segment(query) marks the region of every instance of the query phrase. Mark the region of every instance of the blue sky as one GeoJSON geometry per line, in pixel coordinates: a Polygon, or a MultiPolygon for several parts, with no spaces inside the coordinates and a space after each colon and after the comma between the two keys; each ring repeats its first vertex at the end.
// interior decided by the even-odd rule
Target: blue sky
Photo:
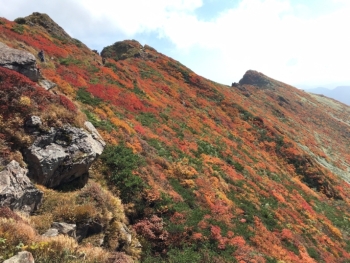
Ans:
{"type": "Polygon", "coordinates": [[[155,48],[160,52],[172,57],[206,78],[228,85],[239,80],[248,69],[254,69],[269,76],[300,88],[317,87],[332,87],[350,85],[349,65],[350,61],[350,36],[347,25],[350,25],[350,1],[344,0],[146,0],[113,1],[109,0],[51,0],[0,0],[0,16],[11,20],[37,12],[46,13],[60,25],[73,37],[82,41],[92,49],[102,50],[103,47],[125,39],[136,39],[142,44],[147,44],[155,48]]]}

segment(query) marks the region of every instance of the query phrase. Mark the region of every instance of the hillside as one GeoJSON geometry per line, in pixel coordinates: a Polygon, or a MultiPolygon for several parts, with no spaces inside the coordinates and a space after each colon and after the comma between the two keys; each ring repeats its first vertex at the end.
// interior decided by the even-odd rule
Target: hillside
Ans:
{"type": "MultiPolygon", "coordinates": [[[[91,166],[87,180],[83,185],[72,182],[59,187],[35,185],[43,194],[42,206],[30,215],[20,216],[0,207],[0,252],[5,260],[21,250],[30,251],[38,262],[112,262],[165,262],[350,262],[350,107],[327,98],[305,92],[249,69],[239,82],[229,86],[216,83],[198,75],[179,62],[133,40],[118,42],[102,49],[101,56],[70,36],[46,15],[35,13],[14,22],[0,17],[0,42],[12,48],[35,54],[42,77],[57,85],[48,91],[16,72],[0,67],[0,147],[3,154],[0,158],[0,172],[10,161],[15,160],[27,168],[26,147],[33,144],[35,134],[28,134],[24,124],[28,116],[37,115],[43,120],[42,132],[68,124],[81,128],[86,119],[93,124],[107,144],[101,156],[91,166]],[[42,240],[41,235],[56,221],[90,227],[91,233],[79,240],[64,236],[42,240]],[[40,49],[44,51],[46,62],[41,62],[37,56],[40,49]]],[[[29,164],[29,173],[35,183],[35,173],[29,164]]]]}

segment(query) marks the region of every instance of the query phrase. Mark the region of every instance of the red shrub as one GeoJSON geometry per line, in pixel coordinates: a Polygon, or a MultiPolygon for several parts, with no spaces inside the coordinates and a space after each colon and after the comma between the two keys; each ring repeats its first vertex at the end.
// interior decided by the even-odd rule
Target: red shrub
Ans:
{"type": "Polygon", "coordinates": [[[62,105],[66,108],[71,111],[76,112],[77,108],[76,107],[72,101],[66,97],[62,95],[59,95],[60,103],[62,105]]]}

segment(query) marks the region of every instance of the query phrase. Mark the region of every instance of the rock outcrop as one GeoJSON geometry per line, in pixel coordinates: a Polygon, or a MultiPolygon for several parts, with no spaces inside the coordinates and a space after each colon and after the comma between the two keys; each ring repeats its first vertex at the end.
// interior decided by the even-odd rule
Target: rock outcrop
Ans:
{"type": "Polygon", "coordinates": [[[39,134],[33,144],[24,153],[25,159],[29,166],[29,176],[38,183],[51,188],[55,188],[64,183],[70,182],[78,178],[84,182],[87,178],[89,169],[94,160],[102,153],[105,143],[92,124],[87,122],[86,125],[92,134],[83,129],[74,127],[68,125],[60,128],[53,128],[48,132],[39,134]]]}
{"type": "Polygon", "coordinates": [[[44,79],[43,79],[39,81],[39,85],[44,88],[44,89],[49,90],[57,86],[57,84],[51,81],[44,79]]]}
{"type": "Polygon", "coordinates": [[[31,253],[26,251],[20,251],[22,252],[18,252],[18,254],[4,261],[3,263],[33,263],[35,262],[33,257],[31,253]]]}
{"type": "Polygon", "coordinates": [[[0,206],[7,206],[14,210],[18,210],[30,213],[36,210],[40,205],[43,197],[43,193],[36,188],[31,182],[27,176],[28,170],[21,167],[17,162],[13,160],[8,164],[4,170],[0,172],[0,206]]]}
{"type": "Polygon", "coordinates": [[[259,72],[253,70],[249,70],[244,74],[243,78],[238,83],[242,85],[246,84],[255,86],[264,89],[273,89],[279,86],[283,86],[286,85],[278,81],[268,77],[265,75],[259,72]]]}
{"type": "Polygon", "coordinates": [[[55,22],[46,14],[37,12],[35,12],[30,15],[24,18],[22,18],[26,24],[30,25],[31,26],[39,26],[41,27],[51,35],[59,39],[63,39],[70,42],[73,42],[73,40],[65,31],[62,27],[61,27],[55,22]]]}
{"type": "Polygon", "coordinates": [[[116,60],[114,61],[123,60],[128,58],[132,58],[137,57],[147,60],[145,59],[150,59],[154,58],[154,54],[151,54],[156,52],[156,50],[146,44],[144,48],[138,41],[134,40],[124,40],[126,41],[121,41],[117,42],[110,46],[105,47],[101,52],[101,56],[104,58],[110,58],[116,60]]]}
{"type": "Polygon", "coordinates": [[[85,238],[86,238],[95,234],[98,234],[102,232],[104,228],[104,227],[103,223],[99,222],[95,222],[92,220],[87,221],[89,222],[82,222],[77,224],[76,237],[77,241],[80,242],[85,238]]]}
{"type": "Polygon", "coordinates": [[[40,75],[39,71],[36,66],[36,59],[34,55],[28,52],[16,49],[11,48],[4,44],[0,42],[0,66],[16,71],[26,76],[33,81],[38,81],[40,75]]]}
{"type": "Polygon", "coordinates": [[[53,222],[53,223],[50,229],[46,230],[48,231],[42,235],[48,237],[53,237],[58,235],[59,234],[67,235],[71,237],[76,238],[76,225],[74,224],[70,224],[62,222],[53,222]]]}

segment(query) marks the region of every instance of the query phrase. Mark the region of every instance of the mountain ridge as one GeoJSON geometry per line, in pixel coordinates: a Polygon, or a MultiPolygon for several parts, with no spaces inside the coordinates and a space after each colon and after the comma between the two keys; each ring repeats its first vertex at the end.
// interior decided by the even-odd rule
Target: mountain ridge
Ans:
{"type": "MultiPolygon", "coordinates": [[[[0,41],[14,48],[25,50],[35,54],[42,49],[48,59],[45,63],[36,60],[43,77],[57,84],[51,91],[71,100],[73,104],[61,103],[66,111],[51,110],[52,117],[42,119],[57,125],[69,122],[79,126],[81,122],[72,118],[72,105],[93,124],[110,147],[91,168],[88,189],[95,192],[100,188],[123,201],[122,209],[130,229],[135,232],[143,247],[142,255],[131,249],[114,235],[122,235],[111,219],[101,212],[106,224],[102,232],[92,235],[94,249],[103,249],[104,253],[121,252],[143,262],[344,262],[350,259],[349,221],[350,193],[349,181],[350,161],[349,145],[350,127],[350,108],[333,100],[307,93],[250,69],[239,82],[230,87],[216,83],[199,76],[179,62],[135,41],[122,41],[108,47],[98,55],[78,41],[69,41],[52,36],[50,32],[26,24],[12,22],[2,18],[0,22],[0,41]],[[103,236],[102,248],[97,241],[103,236]]],[[[61,192],[40,186],[44,194],[44,206],[36,215],[47,220],[45,225],[36,223],[33,231],[40,231],[53,220],[66,220],[75,224],[78,216],[65,217],[56,210],[51,214],[46,209],[48,199],[52,202],[56,196],[64,199],[67,208],[69,197],[86,196],[86,188],[72,192],[61,192]]],[[[20,122],[15,125],[2,114],[1,147],[10,153],[7,158],[19,158],[24,143],[11,135],[11,129],[17,129],[25,135],[20,122]]],[[[40,251],[32,250],[33,255],[38,257],[40,251]]],[[[3,106],[9,103],[3,95],[3,106]]],[[[72,202],[80,210],[82,204],[72,202]]]]}
{"type": "Polygon", "coordinates": [[[350,86],[337,86],[337,87],[333,89],[319,88],[308,89],[307,92],[323,95],[329,97],[348,105],[349,107],[350,103],[350,86]]]}

